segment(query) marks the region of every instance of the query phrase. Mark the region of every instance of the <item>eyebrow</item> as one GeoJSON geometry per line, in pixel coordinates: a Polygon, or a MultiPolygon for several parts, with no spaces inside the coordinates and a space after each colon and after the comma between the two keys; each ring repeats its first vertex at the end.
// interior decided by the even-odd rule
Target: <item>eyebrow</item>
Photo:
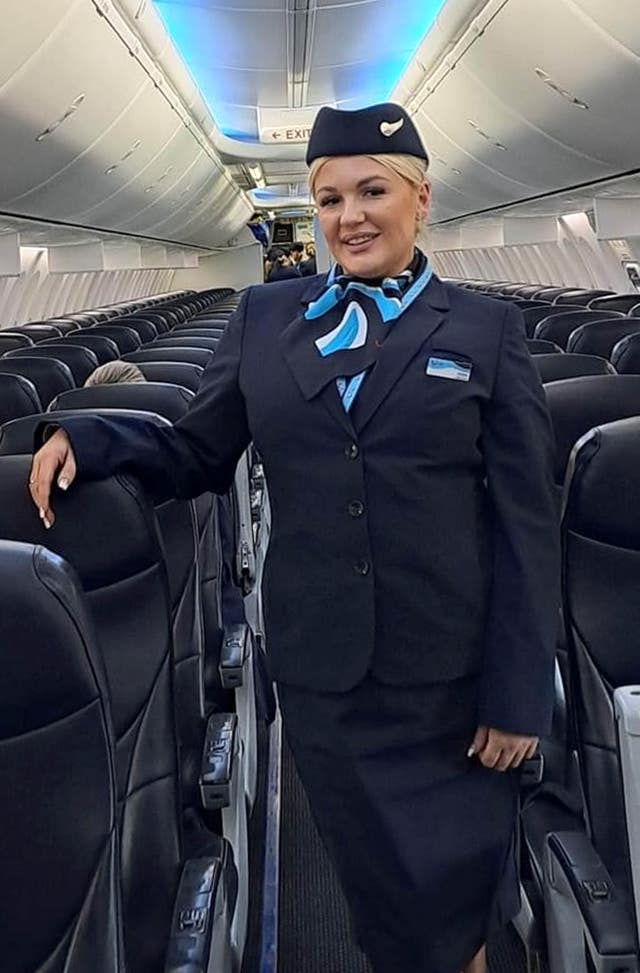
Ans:
{"type": "MultiPolygon", "coordinates": [[[[383,181],[389,181],[385,175],[376,175],[375,176],[371,176],[358,181],[355,188],[360,188],[372,182],[380,180],[383,181]]],[[[335,187],[329,186],[323,186],[318,189],[318,193],[325,191],[326,192],[332,192],[337,193],[338,191],[335,187]]]]}

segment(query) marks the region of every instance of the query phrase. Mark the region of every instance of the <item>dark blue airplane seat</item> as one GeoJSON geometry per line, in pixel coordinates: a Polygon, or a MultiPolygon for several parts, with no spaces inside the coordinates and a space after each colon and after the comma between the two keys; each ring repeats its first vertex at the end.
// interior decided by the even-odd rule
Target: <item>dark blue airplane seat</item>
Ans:
{"type": "Polygon", "coordinates": [[[42,407],[35,387],[32,382],[20,375],[0,373],[0,424],[22,416],[27,416],[41,411],[42,407]]]}
{"type": "Polygon", "coordinates": [[[123,356],[123,360],[136,363],[147,362],[187,362],[205,368],[211,359],[213,352],[207,349],[184,347],[159,348],[155,346],[141,349],[123,356]]]}
{"type": "MultiPolygon", "coordinates": [[[[0,458],[0,537],[46,545],[76,569],[93,619],[106,670],[115,740],[115,767],[126,968],[137,973],[158,973],[165,968],[173,973],[189,969],[184,948],[194,944],[194,930],[170,940],[170,932],[179,925],[179,911],[194,907],[194,890],[207,878],[204,921],[214,925],[213,935],[227,938],[237,879],[227,842],[212,834],[199,860],[189,860],[182,843],[179,769],[175,728],[170,606],[164,559],[153,510],[137,483],[117,477],[88,483],[77,482],[67,494],[55,491],[56,524],[47,532],[38,518],[25,486],[30,468],[29,456],[4,456],[0,458]]],[[[76,832],[97,827],[93,821],[70,817],[66,806],[60,812],[76,832]]],[[[49,654],[43,668],[51,682],[59,676],[49,654]]],[[[57,795],[55,788],[40,798],[49,810],[57,795]]],[[[98,958],[106,945],[90,932],[98,958]]],[[[29,875],[30,885],[41,882],[37,866],[29,875]]],[[[84,747],[84,735],[74,734],[75,746],[84,747]]],[[[67,765],[61,768],[60,788],[68,776],[67,765]]],[[[62,873],[73,867],[73,851],[62,873]]],[[[90,961],[81,972],[95,969],[90,961]]],[[[27,611],[20,622],[30,624],[27,611]]],[[[49,841],[52,821],[44,834],[49,841]]],[[[33,913],[27,908],[26,915],[34,922],[33,913]]]]}
{"type": "Polygon", "coordinates": [[[185,362],[148,361],[137,364],[148,382],[174,384],[194,392],[198,390],[204,370],[201,366],[185,362]]]}
{"type": "Polygon", "coordinates": [[[22,334],[18,332],[13,332],[9,330],[0,331],[0,356],[15,349],[20,348],[33,346],[34,342],[26,334],[22,334]]]}
{"type": "Polygon", "coordinates": [[[0,373],[21,375],[32,383],[35,388],[42,406],[45,410],[51,401],[60,393],[75,388],[75,382],[72,373],[67,365],[52,358],[42,357],[35,357],[39,349],[34,345],[34,357],[17,357],[0,359],[0,373]]]}
{"type": "Polygon", "coordinates": [[[566,353],[562,355],[554,354],[534,356],[534,361],[538,370],[543,383],[590,375],[600,375],[615,374],[616,370],[610,362],[603,358],[595,356],[566,353]]]}
{"type": "Polygon", "coordinates": [[[614,312],[595,311],[583,308],[572,309],[560,307],[550,315],[540,320],[536,326],[534,334],[536,339],[541,339],[553,341],[565,350],[570,336],[578,327],[584,324],[601,320],[610,320],[616,317],[623,317],[622,313],[614,312]]]}
{"type": "Polygon", "coordinates": [[[143,342],[137,331],[132,328],[114,322],[109,324],[99,324],[89,329],[89,333],[106,337],[112,340],[116,345],[120,354],[132,351],[141,346],[143,342]]]}
{"type": "Polygon", "coordinates": [[[93,352],[101,365],[119,358],[121,351],[117,343],[111,338],[103,334],[96,332],[94,328],[78,330],[64,337],[65,343],[72,341],[85,348],[93,352]]]}
{"type": "Polygon", "coordinates": [[[6,972],[54,969],[74,973],[124,973],[118,839],[113,734],[104,665],[80,583],[72,567],[42,546],[0,539],[0,645],[2,649],[2,677],[0,681],[0,780],[3,786],[0,807],[0,855],[4,891],[0,922],[0,947],[6,972]]]}
{"type": "Polygon", "coordinates": [[[562,348],[550,341],[528,338],[526,341],[527,348],[532,356],[543,354],[554,354],[562,353],[562,348]]]}
{"type": "Polygon", "coordinates": [[[609,295],[596,298],[590,302],[589,307],[596,310],[604,310],[608,311],[613,310],[627,314],[636,306],[640,303],[640,293],[634,292],[635,293],[617,294],[609,295]]]}
{"type": "Polygon", "coordinates": [[[5,357],[9,360],[16,358],[26,357],[30,359],[35,356],[39,358],[61,362],[67,366],[71,372],[76,386],[81,386],[89,375],[98,367],[98,359],[92,351],[79,345],[62,342],[49,343],[43,343],[27,348],[21,348],[8,353],[5,357]]]}
{"type": "Polygon", "coordinates": [[[640,332],[640,319],[631,317],[625,317],[586,323],[572,333],[567,344],[567,352],[594,355],[607,358],[611,355],[613,348],[619,340],[629,334],[640,332]]]}
{"type": "Polygon", "coordinates": [[[636,417],[594,427],[573,450],[567,473],[563,519],[563,598],[568,664],[572,689],[569,749],[579,771],[581,800],[575,814],[561,816],[552,796],[542,790],[523,812],[524,831],[537,876],[541,876],[544,894],[550,970],[554,973],[589,973],[594,970],[638,970],[638,953],[634,898],[638,891],[638,879],[630,857],[630,843],[638,841],[637,767],[624,757],[633,751],[639,710],[640,658],[640,532],[637,512],[640,505],[640,418],[636,417]]]}
{"type": "Polygon", "coordinates": [[[636,333],[623,337],[613,348],[611,354],[611,362],[618,372],[622,374],[640,374],[640,334],[636,333]]]}

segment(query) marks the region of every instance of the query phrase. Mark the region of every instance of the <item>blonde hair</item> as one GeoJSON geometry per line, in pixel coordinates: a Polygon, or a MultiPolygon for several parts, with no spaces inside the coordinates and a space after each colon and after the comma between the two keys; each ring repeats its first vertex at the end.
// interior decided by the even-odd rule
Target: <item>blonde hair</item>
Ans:
{"type": "MultiPolygon", "coordinates": [[[[390,170],[411,184],[415,189],[419,189],[424,183],[428,183],[428,163],[424,160],[415,156],[404,154],[379,154],[364,156],[390,170]]],[[[335,157],[331,156],[318,157],[311,163],[309,174],[309,183],[311,195],[315,198],[315,187],[321,168],[335,157]]]]}
{"type": "Polygon", "coordinates": [[[145,377],[141,370],[133,363],[120,360],[116,360],[102,365],[95,369],[88,377],[84,383],[85,387],[91,387],[106,384],[129,383],[140,383],[146,381],[145,377]]]}

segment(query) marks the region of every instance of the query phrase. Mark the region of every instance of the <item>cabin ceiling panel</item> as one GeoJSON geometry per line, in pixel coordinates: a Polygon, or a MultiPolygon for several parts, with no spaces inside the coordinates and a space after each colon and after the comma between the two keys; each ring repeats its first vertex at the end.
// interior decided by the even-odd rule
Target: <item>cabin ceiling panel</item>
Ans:
{"type": "MultiPolygon", "coordinates": [[[[135,54],[135,37],[131,34],[134,49],[124,43],[107,17],[100,16],[92,0],[83,0],[62,6],[55,0],[45,4],[36,0],[21,0],[21,15],[14,20],[17,37],[12,63],[18,67],[0,88],[0,130],[2,134],[2,156],[0,160],[0,210],[145,235],[151,226],[162,223],[169,227],[185,220],[172,219],[184,204],[185,175],[198,166],[196,190],[221,178],[222,163],[216,160],[214,150],[185,124],[186,105],[182,117],[172,101],[162,93],[163,77],[157,70],[145,66],[135,54]],[[39,30],[28,33],[25,9],[31,23],[39,23],[41,13],[49,31],[45,39],[39,30]],[[57,27],[49,19],[50,8],[62,19],[57,27]]],[[[243,221],[251,215],[251,201],[226,177],[228,196],[241,199],[242,205],[233,209],[237,217],[244,210],[243,221]]],[[[1,53],[6,35],[14,42],[12,22],[0,42],[1,53]]],[[[192,99],[197,112],[202,104],[196,94],[192,99]]],[[[218,235],[211,229],[212,246],[218,235]]],[[[190,243],[188,239],[175,239],[175,243],[190,243]]]]}
{"type": "Polygon", "coordinates": [[[0,93],[5,82],[18,72],[34,53],[52,41],[57,33],[66,30],[66,20],[72,15],[74,8],[79,6],[85,0],[50,0],[38,6],[38,16],[34,16],[33,4],[20,0],[3,0],[2,5],[3,28],[0,34],[0,93]]]}
{"type": "Polygon", "coordinates": [[[423,91],[404,92],[416,120],[431,153],[434,190],[433,220],[442,220],[609,177],[637,168],[640,160],[640,56],[640,22],[636,0],[605,4],[596,0],[507,0],[477,35],[469,33],[447,57],[447,65],[438,62],[422,82],[423,91]]]}

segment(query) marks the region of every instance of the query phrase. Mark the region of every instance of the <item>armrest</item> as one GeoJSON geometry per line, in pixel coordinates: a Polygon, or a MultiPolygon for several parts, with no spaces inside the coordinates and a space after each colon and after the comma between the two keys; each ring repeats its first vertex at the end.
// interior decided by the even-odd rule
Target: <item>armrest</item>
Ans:
{"type": "Polygon", "coordinates": [[[627,830],[627,834],[631,866],[630,871],[633,883],[637,926],[640,931],[640,686],[624,686],[614,691],[614,706],[617,729],[618,745],[627,830]]]}
{"type": "Polygon", "coordinates": [[[199,784],[203,808],[207,810],[216,810],[229,806],[233,766],[237,745],[237,718],[236,714],[214,713],[208,719],[204,743],[199,784]]]}
{"type": "Polygon", "coordinates": [[[175,902],[170,936],[165,965],[165,973],[207,973],[215,928],[216,935],[228,938],[228,932],[220,928],[220,918],[225,908],[217,900],[224,895],[223,862],[222,858],[198,858],[187,862],[182,873],[175,902]]]}
{"type": "Polygon", "coordinates": [[[593,969],[598,973],[619,972],[634,973],[638,970],[634,926],[624,901],[585,832],[554,832],[547,835],[545,870],[545,900],[551,969],[560,973],[578,973],[587,969],[584,959],[584,943],[588,949],[593,969]]]}
{"type": "Polygon", "coordinates": [[[225,627],[220,652],[220,661],[218,665],[218,671],[220,678],[220,683],[223,689],[237,689],[244,682],[244,667],[249,655],[249,625],[230,625],[225,627]]]}
{"type": "Polygon", "coordinates": [[[248,457],[245,451],[238,464],[234,481],[234,495],[236,510],[236,527],[237,531],[236,544],[236,573],[238,581],[245,594],[249,593],[256,579],[256,562],[254,546],[253,521],[248,457]]]}

